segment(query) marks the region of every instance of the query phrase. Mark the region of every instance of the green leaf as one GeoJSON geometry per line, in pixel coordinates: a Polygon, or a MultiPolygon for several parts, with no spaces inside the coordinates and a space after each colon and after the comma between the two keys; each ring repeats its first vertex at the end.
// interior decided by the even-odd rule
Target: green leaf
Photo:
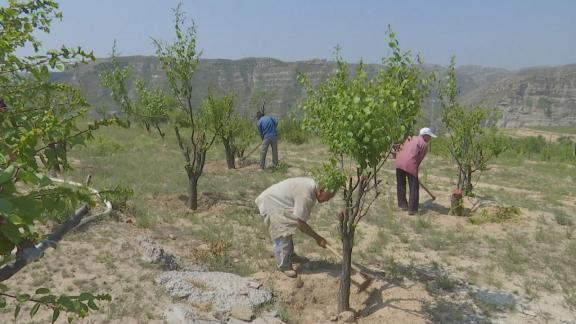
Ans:
{"type": "Polygon", "coordinates": [[[43,288],[38,288],[35,293],[38,294],[47,294],[51,291],[47,288],[41,287],[43,288]]]}
{"type": "Polygon", "coordinates": [[[15,168],[14,165],[10,165],[5,169],[0,172],[0,184],[2,184],[6,182],[11,179],[11,178],[14,173],[15,168]]]}
{"type": "Polygon", "coordinates": [[[9,240],[13,243],[16,244],[20,243],[20,242],[22,238],[18,228],[13,224],[9,222],[7,222],[1,225],[0,226],[0,232],[9,240]]]}
{"type": "Polygon", "coordinates": [[[53,312],[52,319],[52,323],[55,323],[59,317],[60,313],[60,310],[57,308],[55,308],[53,312]]]}
{"type": "Polygon", "coordinates": [[[10,214],[13,210],[13,204],[9,200],[2,198],[0,198],[0,213],[7,215],[10,214]]]}
{"type": "Polygon", "coordinates": [[[15,308],[14,315],[15,320],[18,316],[20,312],[21,308],[21,304],[17,304],[15,308]]]}
{"type": "Polygon", "coordinates": [[[31,296],[28,294],[19,294],[20,295],[17,295],[16,299],[18,300],[16,301],[22,302],[20,303],[27,302],[30,298],[31,296]]]}
{"type": "Polygon", "coordinates": [[[30,311],[30,317],[34,317],[38,311],[41,304],[37,303],[32,307],[32,309],[30,311]]]}
{"type": "Polygon", "coordinates": [[[5,308],[7,304],[6,299],[4,297],[0,296],[0,308],[5,308]]]}
{"type": "Polygon", "coordinates": [[[89,300],[87,304],[89,308],[90,307],[93,310],[97,310],[99,309],[95,302],[93,300],[89,300]]]}
{"type": "Polygon", "coordinates": [[[92,294],[85,292],[82,292],[78,298],[79,301],[83,301],[90,300],[94,299],[94,296],[92,294]]]}

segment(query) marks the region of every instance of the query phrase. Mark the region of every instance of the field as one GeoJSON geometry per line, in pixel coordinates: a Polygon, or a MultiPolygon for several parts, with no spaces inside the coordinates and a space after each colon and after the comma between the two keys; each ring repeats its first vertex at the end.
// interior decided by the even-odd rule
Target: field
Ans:
{"type": "MultiPolygon", "coordinates": [[[[154,278],[162,269],[141,260],[137,237],[149,238],[190,263],[203,264],[211,270],[231,272],[258,279],[274,292],[274,300],[264,308],[276,311],[281,320],[291,323],[323,323],[336,315],[336,297],[338,289],[339,261],[302,234],[295,237],[296,252],[311,260],[299,269],[304,286],[296,289],[293,282],[275,270],[271,246],[253,201],[260,192],[270,185],[288,177],[303,176],[327,159],[327,150],[315,140],[301,145],[280,142],[279,153],[282,165],[274,170],[258,172],[255,154],[238,170],[227,170],[222,145],[217,143],[210,152],[200,184],[200,209],[194,213],[185,207],[187,181],[181,155],[170,131],[164,140],[139,128],[106,128],[89,145],[70,152],[74,169],[63,176],[68,179],[81,182],[91,173],[94,188],[102,189],[121,185],[135,190],[125,209],[76,231],[64,239],[60,247],[49,251],[43,259],[29,266],[15,277],[23,291],[42,285],[62,294],[83,291],[111,293],[114,300],[80,323],[161,323],[167,320],[163,311],[178,302],[154,284],[154,278]]],[[[567,161],[545,160],[505,154],[497,159],[475,184],[476,196],[465,201],[470,217],[449,216],[449,196],[455,181],[455,168],[450,161],[432,151],[424,161],[420,171],[421,180],[438,198],[432,202],[421,189],[421,207],[418,216],[409,216],[396,207],[395,178],[392,161],[382,171],[383,193],[357,231],[353,260],[384,273],[384,280],[377,281],[365,292],[352,291],[352,307],[358,312],[360,323],[479,323],[488,322],[525,323],[576,323],[576,164],[567,161]]],[[[315,208],[310,225],[337,247],[338,241],[335,217],[342,204],[339,197],[315,208]]],[[[0,315],[0,321],[8,323],[14,316],[7,311],[0,315]]],[[[40,312],[34,323],[44,323],[49,314],[40,312]]],[[[34,322],[25,313],[18,322],[34,322]]],[[[522,131],[515,131],[517,136],[526,136],[522,131]]]]}

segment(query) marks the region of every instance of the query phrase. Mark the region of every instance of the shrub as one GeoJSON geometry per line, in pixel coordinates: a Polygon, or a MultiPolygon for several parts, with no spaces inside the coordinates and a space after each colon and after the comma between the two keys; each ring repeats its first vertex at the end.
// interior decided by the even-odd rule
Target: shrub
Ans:
{"type": "Polygon", "coordinates": [[[487,223],[502,223],[508,220],[518,217],[520,214],[520,208],[513,206],[505,207],[507,206],[495,206],[492,210],[488,209],[482,209],[478,214],[473,216],[469,218],[469,222],[477,225],[487,223]]]}

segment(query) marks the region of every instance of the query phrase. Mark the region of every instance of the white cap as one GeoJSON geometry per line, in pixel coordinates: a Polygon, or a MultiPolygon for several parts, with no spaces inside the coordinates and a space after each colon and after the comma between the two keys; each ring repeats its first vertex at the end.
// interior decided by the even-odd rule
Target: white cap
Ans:
{"type": "Polygon", "coordinates": [[[438,137],[432,132],[430,128],[426,127],[421,129],[420,128],[419,135],[428,135],[434,138],[438,137]]]}

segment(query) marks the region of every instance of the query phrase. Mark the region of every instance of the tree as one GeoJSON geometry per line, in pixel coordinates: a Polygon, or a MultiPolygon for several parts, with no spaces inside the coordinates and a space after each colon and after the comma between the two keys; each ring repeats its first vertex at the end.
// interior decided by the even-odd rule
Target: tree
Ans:
{"type": "Polygon", "coordinates": [[[448,149],[458,168],[458,180],[452,204],[453,213],[462,214],[462,195],[473,195],[472,177],[475,172],[488,170],[488,162],[506,149],[506,145],[495,124],[496,116],[487,109],[480,107],[467,107],[457,102],[457,89],[455,73],[455,60],[453,57],[448,72],[447,78],[439,87],[440,100],[442,108],[442,121],[448,132],[448,149]]]}
{"type": "MultiPolygon", "coordinates": [[[[82,144],[92,137],[92,132],[101,126],[112,124],[114,120],[100,120],[92,122],[86,129],[79,129],[75,122],[85,114],[85,101],[76,90],[64,85],[51,83],[49,79],[49,69],[63,69],[66,65],[94,60],[94,56],[79,48],[71,49],[64,46],[59,50],[53,50],[40,54],[41,43],[34,37],[37,32],[49,32],[53,18],[61,18],[57,3],[50,0],[33,0],[24,2],[11,1],[4,7],[0,7],[0,96],[9,107],[0,111],[0,201],[0,281],[6,281],[31,262],[39,258],[49,241],[39,242],[42,234],[36,230],[35,225],[46,220],[49,215],[64,211],[68,205],[85,204],[52,237],[56,243],[87,211],[92,198],[85,188],[73,189],[56,185],[45,173],[38,161],[49,167],[67,167],[66,149],[74,145],[82,144]],[[24,57],[17,55],[16,50],[30,45],[34,50],[34,54],[24,57]]],[[[54,295],[46,288],[38,288],[33,295],[24,293],[11,294],[5,284],[0,284],[0,308],[7,307],[7,298],[14,300],[15,316],[19,316],[23,303],[33,303],[29,315],[34,316],[41,306],[53,309],[53,322],[57,319],[61,311],[85,317],[91,308],[97,309],[96,300],[110,300],[110,296],[85,293],[76,296],[54,295]]]]}
{"type": "Polygon", "coordinates": [[[209,125],[201,115],[200,109],[195,109],[192,103],[193,77],[199,62],[200,53],[196,49],[196,32],[194,24],[186,29],[184,25],[185,16],[179,4],[175,11],[175,30],[176,38],[171,44],[158,40],[154,40],[157,55],[168,80],[168,85],[176,105],[176,122],[175,131],[178,144],[185,161],[185,169],[189,180],[188,189],[188,206],[193,210],[197,209],[198,182],[203,172],[207,152],[214,142],[216,135],[209,132],[209,125]],[[181,133],[180,129],[188,130],[188,140],[186,140],[181,133]]]}
{"type": "Polygon", "coordinates": [[[220,97],[216,96],[210,92],[204,103],[202,114],[206,118],[211,130],[223,142],[228,169],[236,169],[235,156],[242,155],[244,151],[250,143],[250,139],[253,139],[254,130],[249,120],[241,117],[234,111],[234,95],[231,91],[220,97]]]}
{"type": "Polygon", "coordinates": [[[389,45],[392,51],[392,55],[382,60],[383,66],[373,80],[368,78],[361,61],[354,74],[349,73],[348,66],[339,55],[339,48],[336,57],[336,70],[315,90],[307,79],[300,74],[299,79],[308,94],[302,105],[305,115],[305,126],[317,134],[328,147],[332,156],[330,163],[326,163],[316,176],[319,182],[328,190],[343,189],[344,206],[338,217],[343,259],[338,297],[338,311],[349,310],[350,281],[352,254],[355,231],[358,224],[367,214],[372,204],[380,194],[379,187],[381,181],[378,174],[390,154],[392,144],[401,140],[414,125],[424,97],[427,92],[427,79],[422,77],[419,69],[410,54],[401,51],[393,32],[389,30],[389,45]]]}
{"type": "Polygon", "coordinates": [[[149,133],[152,128],[156,129],[159,135],[164,139],[165,133],[161,128],[161,125],[166,124],[169,119],[170,108],[172,104],[162,89],[148,89],[141,80],[136,80],[135,85],[137,96],[136,100],[130,97],[128,89],[128,81],[131,77],[132,71],[129,66],[121,67],[116,56],[116,43],[114,43],[111,57],[103,72],[100,73],[101,84],[105,87],[111,90],[111,97],[118,105],[129,123],[132,120],[141,123],[149,133]]]}

